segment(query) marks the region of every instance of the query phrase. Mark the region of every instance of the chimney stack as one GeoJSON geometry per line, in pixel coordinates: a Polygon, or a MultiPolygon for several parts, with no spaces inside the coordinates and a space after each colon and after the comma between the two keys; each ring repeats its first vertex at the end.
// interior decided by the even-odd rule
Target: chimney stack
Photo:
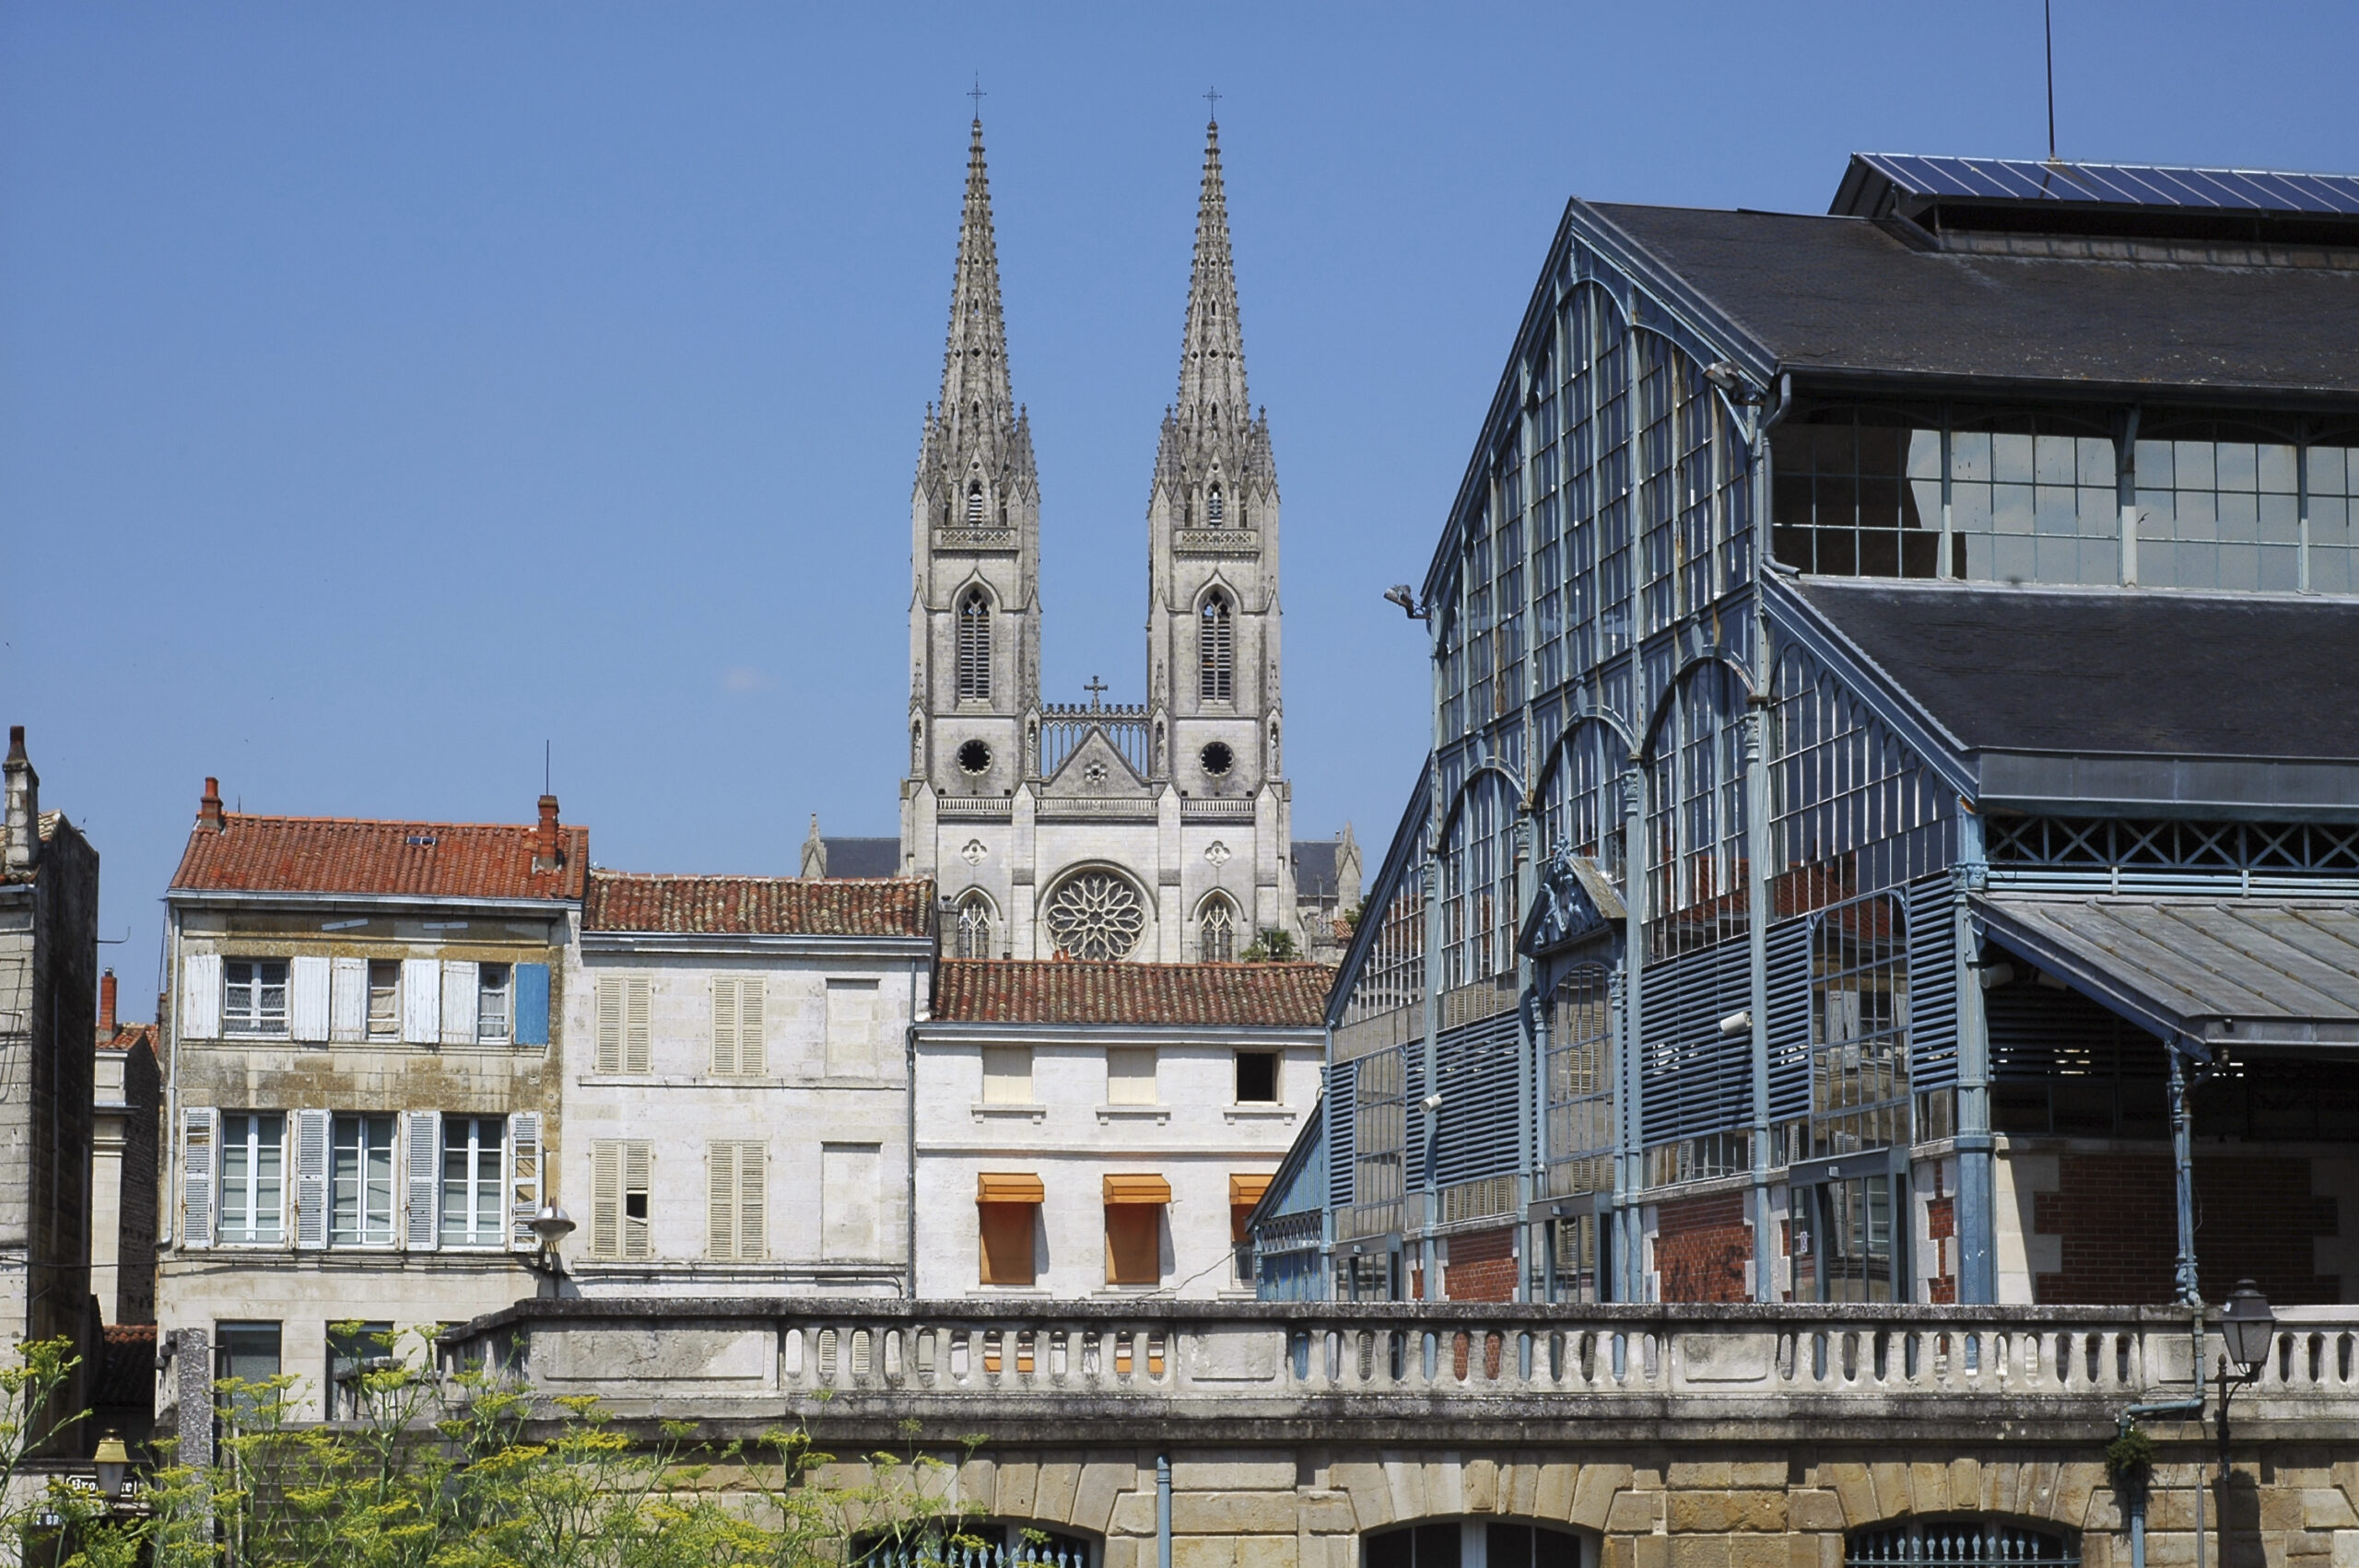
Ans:
{"type": "Polygon", "coordinates": [[[558,802],[554,794],[545,793],[538,799],[538,819],[535,851],[533,869],[535,872],[555,872],[561,866],[558,802]]]}
{"type": "Polygon", "coordinates": [[[205,781],[205,789],[200,802],[198,826],[217,832],[224,831],[226,827],[217,778],[207,777],[205,781]]]}
{"type": "Polygon", "coordinates": [[[39,778],[29,762],[26,750],[24,726],[10,726],[9,746],[5,764],[5,870],[10,873],[30,872],[38,858],[39,778]]]}
{"type": "Polygon", "coordinates": [[[117,1034],[118,992],[116,976],[111,967],[103,971],[100,990],[98,1028],[100,1038],[110,1040],[117,1034]]]}

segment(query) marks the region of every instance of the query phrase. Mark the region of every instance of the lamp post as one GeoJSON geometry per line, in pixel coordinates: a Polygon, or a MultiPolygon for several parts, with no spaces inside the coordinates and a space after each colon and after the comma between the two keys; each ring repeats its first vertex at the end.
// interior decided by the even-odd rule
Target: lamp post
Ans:
{"type": "Polygon", "coordinates": [[[2229,1406],[2234,1391],[2256,1381],[2263,1372],[2274,1335],[2275,1322],[2270,1302],[2250,1279],[2240,1280],[2223,1306],[2219,1323],[2224,1350],[2217,1363],[2219,1396],[2218,1433],[2223,1485],[2228,1474],[2230,1425],[2229,1406]],[[2234,1362],[2237,1375],[2232,1382],[2229,1368],[2234,1362]]]}
{"type": "Polygon", "coordinates": [[[118,1433],[111,1431],[102,1437],[94,1451],[93,1461],[99,1490],[103,1500],[111,1508],[125,1493],[130,1460],[126,1446],[118,1433]]]}
{"type": "Polygon", "coordinates": [[[560,1206],[552,1201],[544,1205],[528,1223],[528,1227],[540,1242],[539,1249],[532,1257],[531,1266],[545,1276],[542,1292],[546,1299],[556,1299],[558,1293],[557,1286],[563,1273],[562,1262],[556,1250],[558,1245],[578,1227],[560,1206]]]}

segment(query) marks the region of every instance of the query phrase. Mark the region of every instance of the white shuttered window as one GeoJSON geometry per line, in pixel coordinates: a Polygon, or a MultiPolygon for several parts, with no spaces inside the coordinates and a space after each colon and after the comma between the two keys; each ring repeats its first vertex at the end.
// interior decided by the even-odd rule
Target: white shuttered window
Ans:
{"type": "Polygon", "coordinates": [[[323,1043],[330,1038],[330,996],[331,961],[326,955],[302,955],[291,959],[290,1035],[297,1042],[323,1043]]]}
{"type": "Polygon", "coordinates": [[[181,1134],[182,1159],[182,1217],[181,1241],[185,1247],[199,1248],[212,1246],[215,1237],[216,1156],[217,1111],[206,1106],[183,1109],[181,1134]]]}
{"type": "Polygon", "coordinates": [[[444,961],[441,965],[440,1003],[440,1038],[443,1045],[468,1045],[475,1042],[478,1000],[478,965],[469,961],[444,961]]]}
{"type": "Polygon", "coordinates": [[[415,1044],[436,1044],[441,1036],[440,967],[437,960],[412,958],[402,960],[403,1040],[415,1044]]]}
{"type": "Polygon", "coordinates": [[[651,1173],[651,1143],[641,1140],[600,1140],[593,1142],[591,1257],[602,1259],[642,1259],[653,1257],[650,1222],[650,1188],[651,1173]]]}
{"type": "Polygon", "coordinates": [[[540,1112],[518,1112],[510,1116],[508,1129],[508,1162],[511,1223],[510,1246],[520,1250],[537,1250],[539,1240],[529,1228],[543,1202],[541,1175],[544,1157],[540,1112]]]}
{"type": "Polygon", "coordinates": [[[651,1071],[651,1005],[649,978],[644,976],[609,976],[598,977],[595,1071],[602,1073],[644,1074],[651,1071]]]}
{"type": "Polygon", "coordinates": [[[713,981],[712,1072],[716,1075],[760,1076],[766,1073],[765,1031],[766,987],[762,977],[716,977],[713,981]]]}
{"type": "Polygon", "coordinates": [[[182,963],[182,990],[180,1035],[186,1038],[213,1039],[221,1036],[222,961],[217,954],[187,954],[182,963]]]}
{"type": "Polygon", "coordinates": [[[709,1255],[717,1260],[758,1260],[766,1255],[766,1144],[749,1141],[716,1141],[710,1144],[708,1176],[709,1255]]]}
{"type": "Polygon", "coordinates": [[[365,1040],[369,1031],[370,961],[360,957],[337,957],[332,961],[330,1039],[340,1042],[365,1040]]]}

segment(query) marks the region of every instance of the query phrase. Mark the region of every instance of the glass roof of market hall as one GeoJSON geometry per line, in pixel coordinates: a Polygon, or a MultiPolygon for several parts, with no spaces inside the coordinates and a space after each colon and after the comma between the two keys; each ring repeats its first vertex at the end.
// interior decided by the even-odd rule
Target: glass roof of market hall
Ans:
{"type": "Polygon", "coordinates": [[[2067,202],[2239,210],[2252,213],[2359,214],[2359,176],[2259,170],[2036,161],[1896,154],[1857,154],[1829,213],[1837,216],[1872,216],[1885,194],[2005,201],[2067,202]]]}

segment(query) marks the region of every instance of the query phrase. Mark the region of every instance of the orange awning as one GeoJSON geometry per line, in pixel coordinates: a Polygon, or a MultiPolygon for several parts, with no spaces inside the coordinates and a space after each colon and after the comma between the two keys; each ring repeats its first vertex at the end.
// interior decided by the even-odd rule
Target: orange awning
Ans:
{"type": "Polygon", "coordinates": [[[1104,1202],[1109,1205],[1126,1205],[1168,1204],[1172,1200],[1168,1181],[1160,1175],[1144,1174],[1107,1175],[1104,1178],[1104,1202]]]}
{"type": "Polygon", "coordinates": [[[1271,1174],[1232,1174],[1229,1178],[1230,1202],[1232,1206],[1249,1206],[1258,1202],[1267,1191],[1273,1178],[1271,1174]]]}
{"type": "Polygon", "coordinates": [[[1026,1173],[978,1173],[978,1202],[982,1203],[1042,1204],[1045,1195],[1043,1183],[1037,1175],[1026,1173]]]}

